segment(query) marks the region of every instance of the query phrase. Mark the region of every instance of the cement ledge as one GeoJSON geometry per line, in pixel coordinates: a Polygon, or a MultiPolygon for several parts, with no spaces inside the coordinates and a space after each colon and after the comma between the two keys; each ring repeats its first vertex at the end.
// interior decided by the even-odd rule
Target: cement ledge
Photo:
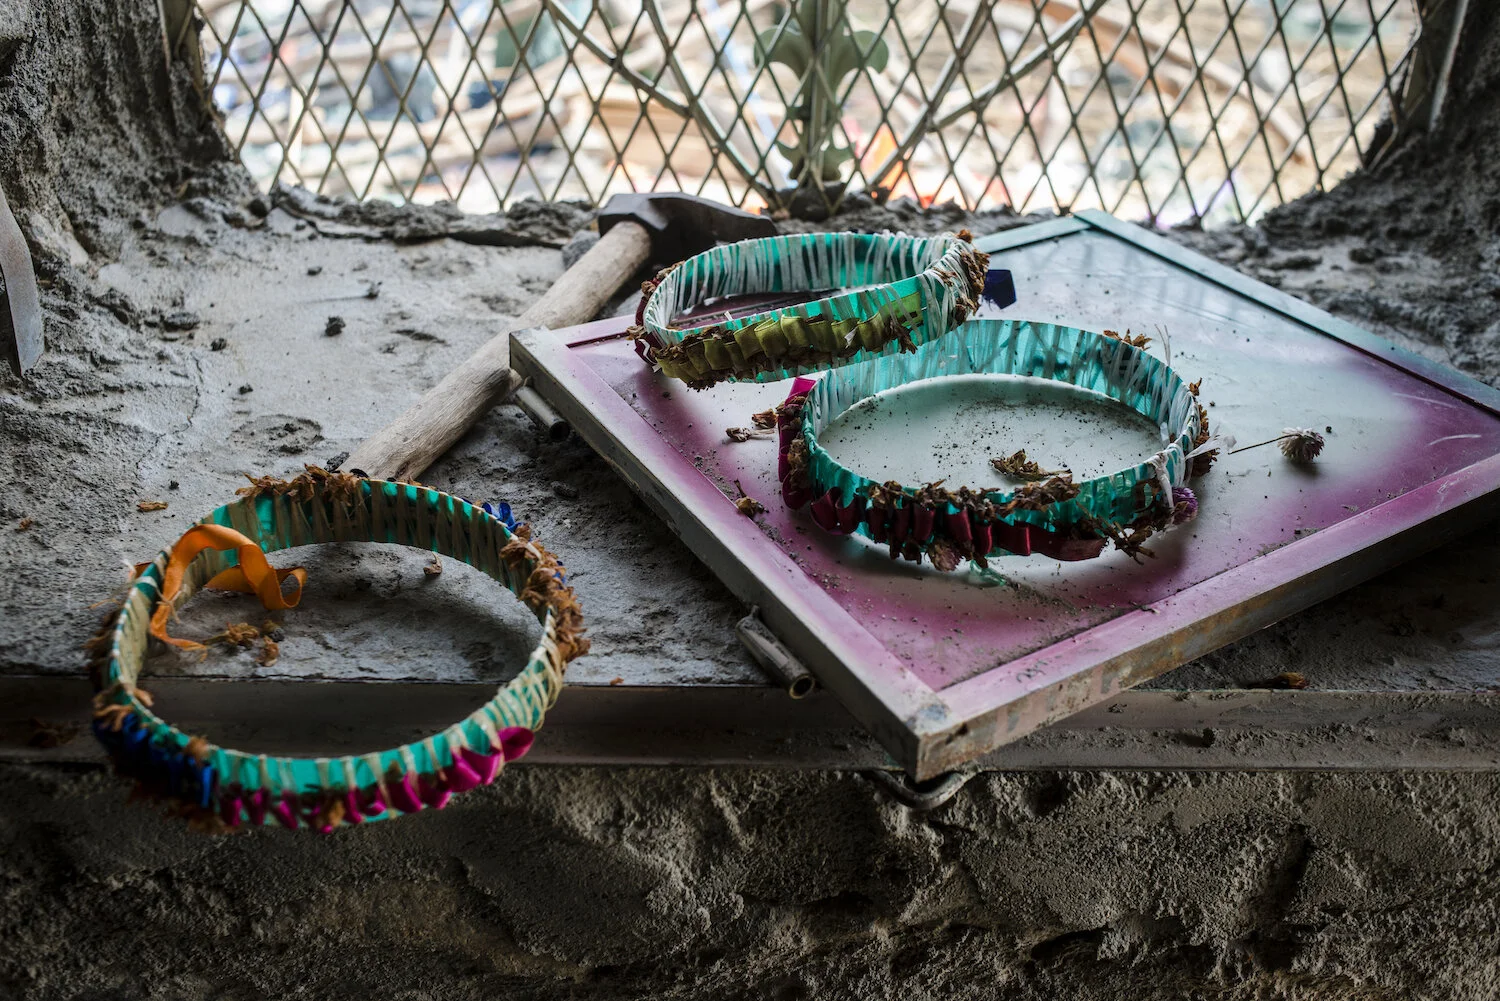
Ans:
{"type": "MultiPolygon", "coordinates": [[[[1223,690],[1180,691],[1132,690],[987,754],[975,766],[993,770],[1500,770],[1500,693],[1223,690]]],[[[863,769],[895,767],[888,756],[827,692],[794,701],[777,688],[743,686],[659,687],[575,685],[566,690],[527,761],[538,765],[609,764],[863,769]]],[[[252,688],[229,681],[160,678],[150,686],[160,712],[189,731],[211,734],[221,743],[276,753],[337,754],[366,751],[415,738],[447,726],[489,695],[487,685],[393,682],[257,681],[252,688]]],[[[102,753],[87,733],[89,686],[81,677],[0,678],[0,761],[99,762],[102,753]],[[39,727],[33,719],[75,735],[54,748],[34,746],[39,727]]]]}

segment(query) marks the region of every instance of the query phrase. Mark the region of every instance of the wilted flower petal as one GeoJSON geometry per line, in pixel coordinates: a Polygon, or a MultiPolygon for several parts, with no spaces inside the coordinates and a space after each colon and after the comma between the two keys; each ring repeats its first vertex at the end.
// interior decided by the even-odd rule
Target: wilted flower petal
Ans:
{"type": "Polygon", "coordinates": [[[957,568],[963,558],[955,545],[940,537],[933,540],[927,547],[927,555],[936,569],[945,572],[951,572],[957,568]]]}
{"type": "Polygon", "coordinates": [[[1189,488],[1185,486],[1177,486],[1172,489],[1173,513],[1172,523],[1180,525],[1191,521],[1197,516],[1199,506],[1195,493],[1189,488]]]}

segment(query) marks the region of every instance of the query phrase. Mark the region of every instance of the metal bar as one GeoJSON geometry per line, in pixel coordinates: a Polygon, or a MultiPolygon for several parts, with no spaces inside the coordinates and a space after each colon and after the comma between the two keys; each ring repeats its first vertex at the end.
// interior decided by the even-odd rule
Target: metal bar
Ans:
{"type": "Polygon", "coordinates": [[[623,54],[610,51],[571,20],[571,15],[554,0],[539,0],[548,12],[572,33],[576,42],[582,45],[629,83],[675,114],[685,119],[692,119],[692,112],[688,106],[678,101],[643,75],[627,66],[623,54]]]}
{"type": "Polygon", "coordinates": [[[1450,7],[1449,15],[1451,20],[1443,46],[1440,64],[1433,83],[1427,122],[1428,131],[1435,129],[1445,105],[1451,74],[1463,26],[1467,16],[1469,0],[1454,0],[1450,7]]]}
{"type": "Polygon", "coordinates": [[[1413,123],[1429,131],[1436,127],[1446,100],[1450,77],[1464,23],[1468,13],[1468,0],[1432,0],[1421,4],[1422,33],[1413,55],[1405,92],[1396,104],[1400,124],[1409,128],[1400,128],[1387,145],[1386,150],[1395,148],[1413,123]]]}
{"type": "Polygon", "coordinates": [[[553,442],[565,440],[571,432],[565,419],[530,385],[524,385],[511,398],[553,442]]]}
{"type": "Polygon", "coordinates": [[[688,98],[688,106],[692,119],[717,143],[720,150],[753,187],[760,188],[760,183],[754,171],[742,161],[726,133],[713,116],[693,94],[686,73],[675,53],[675,47],[669,44],[656,0],[646,0],[645,10],[664,48],[666,62],[688,98]]]}
{"type": "MultiPolygon", "coordinates": [[[[1050,59],[1057,49],[1069,43],[1086,22],[1087,17],[1109,0],[1094,0],[1092,6],[1076,14],[1024,60],[978,94],[970,101],[934,122],[929,122],[939,99],[946,94],[961,63],[957,59],[945,67],[943,85],[934,89],[935,98],[928,103],[921,120],[909,131],[907,136],[869,176],[877,179],[884,178],[911,150],[925,135],[939,132],[970,112],[979,113],[1004,89],[1011,86],[1050,59]]],[[[977,39],[977,9],[964,36],[970,50],[977,39]]]]}
{"type": "Polygon", "coordinates": [[[750,613],[737,623],[736,632],[742,644],[760,667],[794,699],[804,698],[814,690],[817,682],[811,672],[780,641],[760,620],[758,607],[753,607],[750,613]]]}
{"type": "Polygon", "coordinates": [[[0,187],[0,273],[8,306],[8,316],[0,317],[0,338],[7,360],[17,377],[23,377],[39,362],[44,346],[43,322],[38,288],[28,245],[0,187]]]}

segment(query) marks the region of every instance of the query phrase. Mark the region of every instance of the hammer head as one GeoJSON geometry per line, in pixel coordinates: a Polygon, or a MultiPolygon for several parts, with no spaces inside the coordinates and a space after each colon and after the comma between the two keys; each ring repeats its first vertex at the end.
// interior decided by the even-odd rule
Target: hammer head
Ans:
{"type": "Polygon", "coordinates": [[[644,227],[651,236],[652,260],[659,263],[677,262],[711,248],[716,244],[777,235],[775,224],[769,217],[757,215],[694,195],[665,193],[622,193],[613,195],[598,214],[598,228],[601,235],[621,221],[633,221],[644,227]]]}

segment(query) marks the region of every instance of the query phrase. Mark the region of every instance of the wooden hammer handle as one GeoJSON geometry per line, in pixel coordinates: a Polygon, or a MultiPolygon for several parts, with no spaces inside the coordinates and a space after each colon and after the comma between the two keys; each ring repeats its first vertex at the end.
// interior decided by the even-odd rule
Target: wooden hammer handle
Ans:
{"type": "Polygon", "coordinates": [[[635,222],[621,221],[611,228],[574,266],[566,271],[541,298],[427,392],[413,406],[358,447],[341,468],[351,471],[357,470],[375,479],[414,480],[471,428],[490,407],[512,395],[523,381],[509,366],[509,337],[513,331],[537,327],[565,327],[588,321],[647,260],[651,251],[648,230],[635,222]]]}

